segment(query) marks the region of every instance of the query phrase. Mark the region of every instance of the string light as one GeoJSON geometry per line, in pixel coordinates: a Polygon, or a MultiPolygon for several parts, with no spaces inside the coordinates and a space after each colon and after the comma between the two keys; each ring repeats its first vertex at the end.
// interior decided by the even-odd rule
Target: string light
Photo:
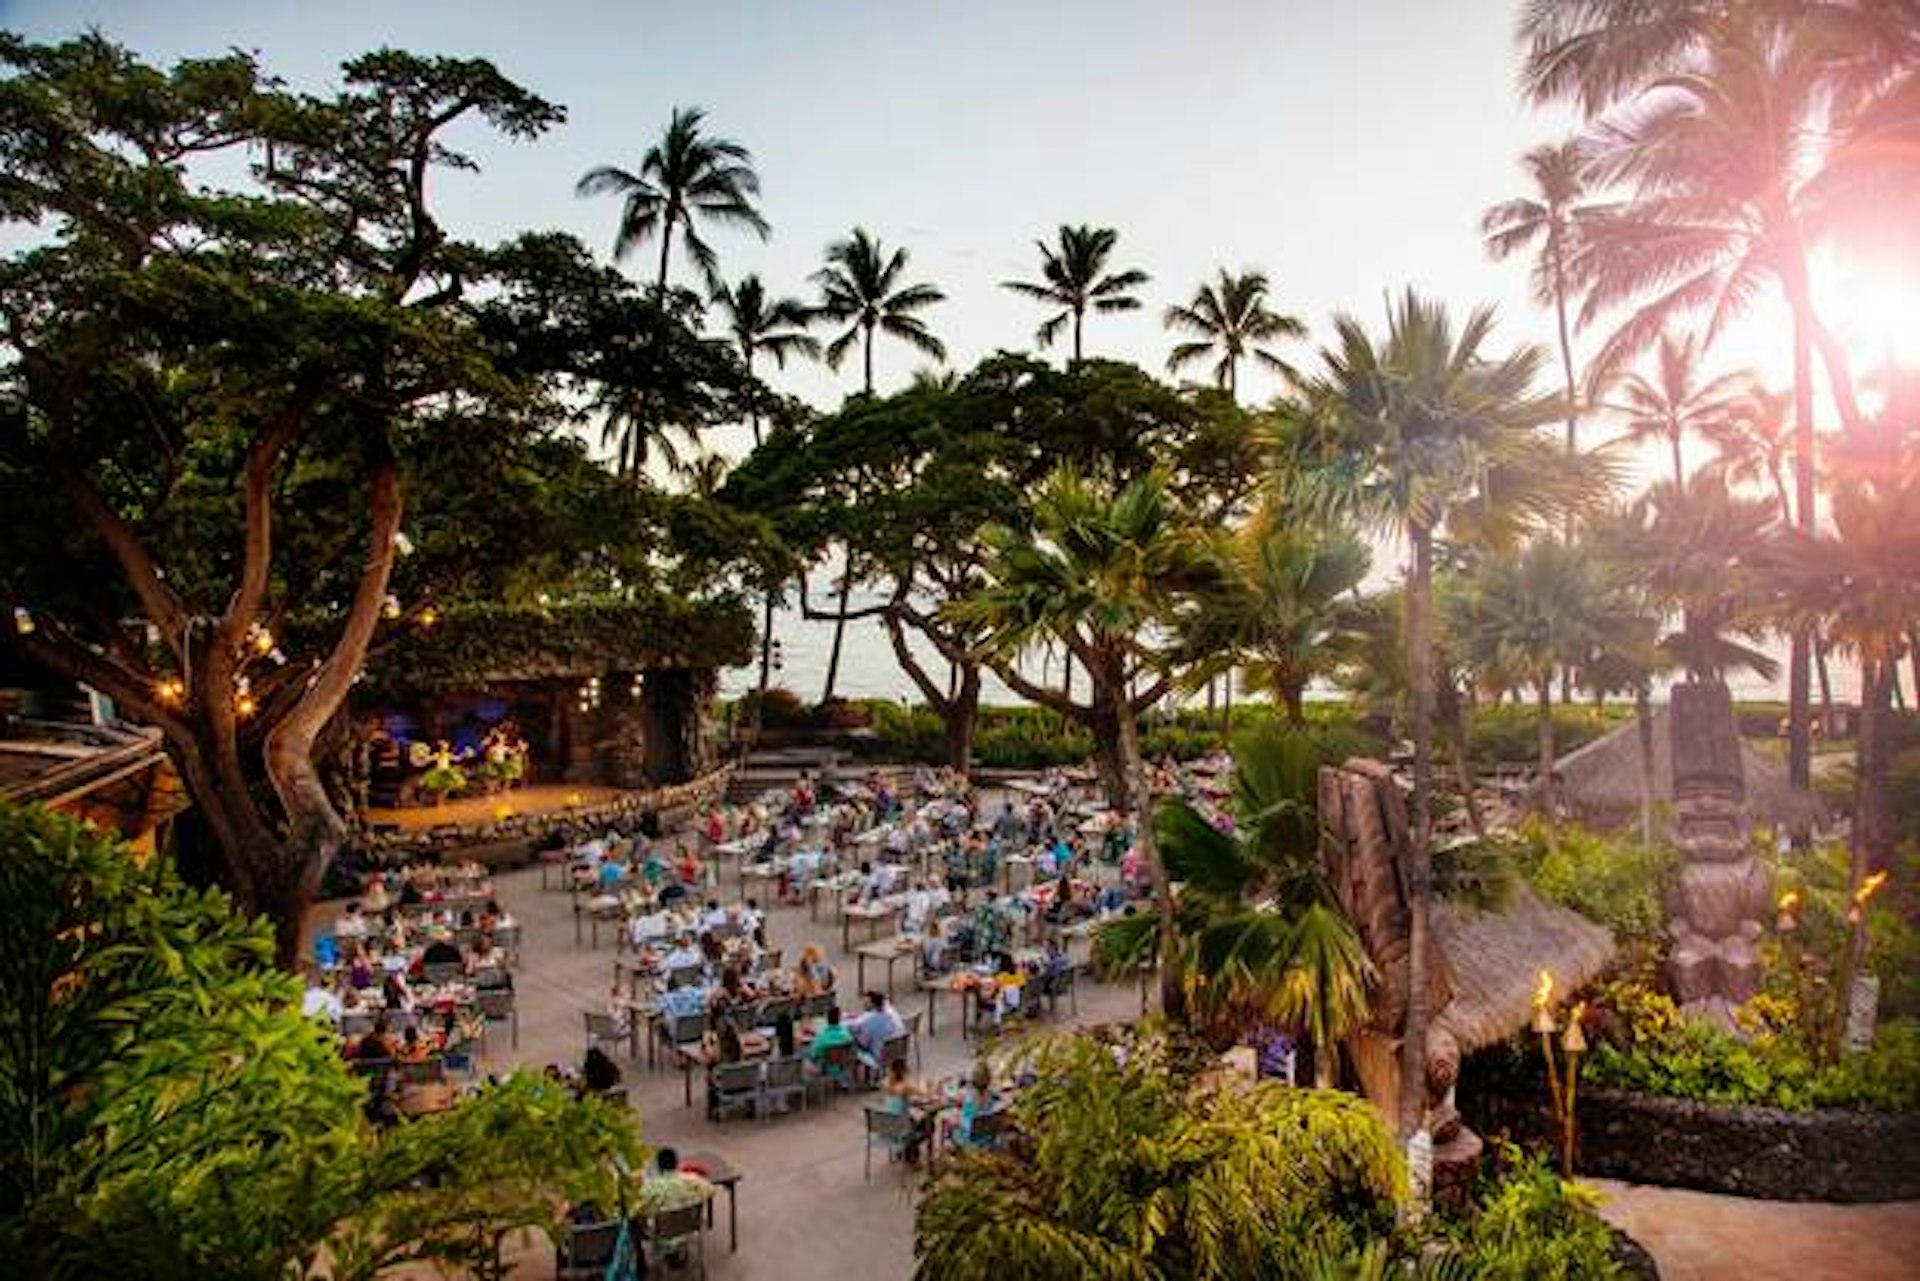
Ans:
{"type": "Polygon", "coordinates": [[[16,606],[13,610],[13,624],[18,634],[25,635],[32,634],[37,626],[30,610],[24,606],[16,606]]]}
{"type": "Polygon", "coordinates": [[[435,607],[429,605],[421,610],[418,621],[421,627],[430,629],[436,625],[439,620],[439,613],[435,607]]]}
{"type": "Polygon", "coordinates": [[[411,555],[414,549],[414,544],[407,534],[403,531],[396,530],[392,538],[392,545],[399,556],[404,557],[411,555]]]}
{"type": "Polygon", "coordinates": [[[402,611],[400,601],[396,595],[390,593],[386,595],[383,602],[382,611],[383,616],[390,620],[400,618],[402,611]]]}
{"type": "Polygon", "coordinates": [[[184,702],[186,691],[184,682],[177,677],[165,677],[156,682],[154,686],[155,698],[165,706],[176,707],[184,702]]]}
{"type": "Polygon", "coordinates": [[[237,693],[234,702],[234,709],[237,716],[242,719],[250,718],[257,710],[257,702],[254,696],[249,692],[242,690],[237,693]]]}

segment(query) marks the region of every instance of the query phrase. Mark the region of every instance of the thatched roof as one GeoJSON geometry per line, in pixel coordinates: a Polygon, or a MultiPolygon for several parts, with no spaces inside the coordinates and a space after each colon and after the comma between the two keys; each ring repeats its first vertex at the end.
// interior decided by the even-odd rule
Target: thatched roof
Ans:
{"type": "MultiPolygon", "coordinates": [[[[1637,725],[1629,723],[1568,754],[1558,762],[1561,801],[1570,814],[1585,825],[1597,828],[1622,828],[1637,822],[1640,814],[1642,766],[1637,725]]],[[[1823,827],[1829,821],[1826,807],[1817,795],[1790,786],[1784,765],[1743,740],[1741,752],[1749,818],[1753,822],[1793,830],[1823,827]]],[[[1663,706],[1654,710],[1653,742],[1655,799],[1658,806],[1672,803],[1672,757],[1668,710],[1663,706]]]]}
{"type": "Polygon", "coordinates": [[[1500,1041],[1530,1024],[1535,981],[1542,968],[1552,973],[1558,992],[1571,992],[1597,978],[1615,951],[1610,932],[1569,909],[1544,902],[1522,885],[1502,911],[1484,911],[1445,900],[1436,900],[1433,912],[1434,933],[1448,967],[1452,998],[1436,1018],[1437,1025],[1452,1033],[1464,1054],[1500,1041]]]}

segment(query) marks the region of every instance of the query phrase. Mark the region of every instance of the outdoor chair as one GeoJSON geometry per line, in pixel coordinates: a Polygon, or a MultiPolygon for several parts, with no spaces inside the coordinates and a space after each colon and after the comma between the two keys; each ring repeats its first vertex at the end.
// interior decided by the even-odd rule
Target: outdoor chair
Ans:
{"type": "Polygon", "coordinates": [[[897,1062],[904,1064],[908,1061],[912,1047],[912,1034],[904,1033],[891,1037],[882,1043],[874,1073],[875,1081],[885,1081],[891,1063],[897,1062]]]}
{"type": "Polygon", "coordinates": [[[445,1081],[445,1068],[443,1062],[435,1057],[419,1062],[407,1062],[399,1064],[399,1078],[405,1084],[437,1084],[445,1081]]]}
{"type": "Polygon", "coordinates": [[[423,967],[423,974],[427,982],[435,986],[440,986],[457,981],[463,976],[464,968],[460,962],[437,961],[425,963],[423,967]]]}
{"type": "Polygon", "coordinates": [[[1002,1146],[1013,1133],[1012,1114],[1010,1108],[1002,1107],[995,1111],[981,1113],[974,1118],[969,1139],[969,1146],[977,1149],[994,1150],[1002,1146]]]}
{"type": "Polygon", "coordinates": [[[657,1275],[665,1271],[683,1271],[697,1267],[696,1275],[705,1278],[704,1250],[705,1204],[695,1203],[648,1216],[645,1234],[647,1276],[657,1275]]]}
{"type": "Polygon", "coordinates": [[[600,1281],[609,1271],[615,1259],[622,1232],[622,1224],[617,1221],[599,1223],[569,1224],[563,1239],[556,1247],[555,1281],[600,1281]]]}
{"type": "Polygon", "coordinates": [[[866,1130],[865,1157],[865,1180],[871,1182],[871,1158],[875,1145],[886,1148],[889,1161],[902,1160],[915,1139],[916,1126],[912,1116],[904,1112],[892,1112],[882,1108],[868,1107],[864,1109],[866,1130]]]}
{"type": "Polygon", "coordinates": [[[915,1070],[923,1072],[922,1045],[923,1041],[921,1027],[925,1012],[924,1010],[916,1010],[906,1017],[904,1021],[912,1046],[915,1070]]]}
{"type": "Polygon", "coordinates": [[[717,1064],[712,1070],[708,1110],[710,1120],[723,1121],[729,1113],[744,1108],[750,1111],[758,1107],[762,1097],[761,1081],[762,1065],[756,1061],[717,1064]]]}
{"type": "Polygon", "coordinates": [[[669,969],[667,977],[667,985],[670,990],[699,985],[703,982],[703,968],[697,965],[689,965],[669,969]]]}
{"type": "Polygon", "coordinates": [[[761,1114],[763,1120],[771,1120],[775,1103],[780,1104],[782,1110],[788,1110],[791,1101],[795,1101],[804,1110],[808,1091],[805,1073],[805,1060],[796,1057],[770,1059],[766,1064],[762,1087],[763,1104],[761,1114]]]}
{"type": "Polygon", "coordinates": [[[675,1016],[665,1020],[659,1025],[661,1039],[665,1041],[670,1050],[677,1050],[685,1046],[698,1043],[707,1031],[707,1016],[703,1013],[675,1016]]]}
{"type": "Polygon", "coordinates": [[[831,1098],[829,1091],[838,1092],[852,1088],[859,1066],[857,1047],[851,1042],[841,1045],[830,1046],[823,1051],[818,1061],[819,1079],[823,1094],[831,1098]]]}
{"type": "Polygon", "coordinates": [[[1060,1002],[1063,997],[1067,1000],[1073,1013],[1077,1014],[1077,991],[1079,970],[1078,966],[1070,965],[1046,985],[1045,993],[1051,1012],[1057,1013],[1060,1002]]]}
{"type": "Polygon", "coordinates": [[[339,1029],[343,1037],[362,1036],[369,1034],[372,1030],[374,1022],[373,1016],[365,1013],[342,1013],[339,1020],[339,1029]]]}
{"type": "Polygon", "coordinates": [[[775,998],[763,1002],[755,1015],[754,1027],[774,1027],[783,1016],[798,1022],[800,1015],[800,1002],[793,998],[775,998]]]}
{"type": "Polygon", "coordinates": [[[780,948],[773,948],[762,953],[759,960],[758,972],[765,974],[778,973],[782,967],[784,950],[780,948]]]}
{"type": "Polygon", "coordinates": [[[817,995],[806,997],[801,1000],[799,1018],[804,1019],[824,1018],[835,1003],[832,993],[822,993],[817,995]]]}
{"type": "Polygon", "coordinates": [[[523,927],[518,924],[497,926],[492,933],[495,947],[516,960],[522,939],[523,927]]]}
{"type": "Polygon", "coordinates": [[[518,1014],[514,991],[510,988],[480,989],[476,993],[479,1008],[489,1024],[504,1021],[510,1023],[511,1043],[514,1048],[518,1048],[518,1014]]]}
{"type": "Polygon", "coordinates": [[[589,1011],[584,1013],[586,1048],[590,1050],[597,1046],[624,1046],[631,1058],[632,1039],[629,1032],[610,1014],[589,1011]]]}
{"type": "Polygon", "coordinates": [[[619,1110],[624,1111],[630,1108],[630,1095],[629,1088],[625,1086],[617,1086],[610,1089],[596,1092],[591,1096],[619,1110]]]}

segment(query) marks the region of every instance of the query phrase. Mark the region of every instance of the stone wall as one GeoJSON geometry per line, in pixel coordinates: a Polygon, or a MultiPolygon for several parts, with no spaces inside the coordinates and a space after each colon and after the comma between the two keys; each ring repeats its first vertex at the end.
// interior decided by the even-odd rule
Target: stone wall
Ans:
{"type": "MultiPolygon", "coordinates": [[[[1579,1173],[1779,1201],[1876,1202],[1920,1198],[1920,1113],[1895,1114],[1839,1109],[1792,1112],[1769,1108],[1716,1105],[1602,1089],[1582,1089],[1579,1099],[1579,1173]]],[[[1469,1121],[1484,1132],[1504,1131],[1518,1138],[1543,1138],[1546,1129],[1543,1100],[1484,1095],[1465,1103],[1469,1121]]]]}

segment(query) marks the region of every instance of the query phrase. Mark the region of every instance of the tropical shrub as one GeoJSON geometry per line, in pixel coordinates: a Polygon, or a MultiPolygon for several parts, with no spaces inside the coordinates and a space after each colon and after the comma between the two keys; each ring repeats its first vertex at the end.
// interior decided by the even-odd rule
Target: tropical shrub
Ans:
{"type": "Polygon", "coordinates": [[[1643,845],[1625,838],[1600,834],[1575,826],[1563,825],[1553,832],[1538,818],[1526,821],[1505,843],[1517,870],[1542,898],[1566,906],[1609,928],[1620,942],[1661,940],[1664,932],[1663,887],[1674,865],[1675,853],[1668,847],[1643,845]]]}
{"type": "Polygon", "coordinates": [[[1088,1036],[1048,1037],[1029,1047],[1020,1065],[1036,1077],[1013,1105],[1021,1144],[1010,1152],[964,1153],[946,1165],[919,1202],[916,1219],[917,1276],[925,1281],[1112,1278],[1238,1278],[1287,1275],[1284,1264],[1302,1241],[1317,1239],[1355,1245],[1387,1232],[1404,1179],[1395,1145],[1370,1105],[1353,1096],[1267,1084],[1238,1089],[1212,1087],[1179,1068],[1165,1039],[1143,1034],[1118,1049],[1088,1036]]]}
{"type": "MultiPolygon", "coordinates": [[[[1535,707],[1504,704],[1476,709],[1470,719],[1469,748],[1477,768],[1498,765],[1530,766],[1539,760],[1539,720],[1535,707]]],[[[1563,755],[1599,737],[1631,719],[1631,709],[1614,705],[1600,707],[1556,705],[1552,713],[1557,751],[1563,755]]]]}
{"type": "Polygon", "coordinates": [[[1510,1171],[1481,1202],[1477,1213],[1458,1234],[1456,1248],[1467,1275],[1487,1281],[1599,1281],[1625,1275],[1615,1258],[1613,1234],[1598,1214],[1599,1194],[1559,1178],[1544,1155],[1520,1156],[1509,1151],[1510,1171]]]}
{"type": "Polygon", "coordinates": [[[299,982],[274,966],[271,926],[239,916],[223,893],[187,889],[165,859],[137,859],[121,844],[58,815],[0,805],[0,895],[9,915],[0,937],[0,1245],[12,1274],[32,1278],[97,1277],[305,1276],[325,1251],[335,1278],[368,1277],[406,1260],[438,1259],[486,1272],[495,1234],[521,1224],[554,1224],[566,1199],[606,1195],[608,1158],[639,1155],[630,1121],[597,1104],[577,1105],[552,1082],[514,1079],[447,1113],[380,1135],[361,1117],[366,1087],[351,1076],[329,1032],[301,1014],[299,982]]]}

